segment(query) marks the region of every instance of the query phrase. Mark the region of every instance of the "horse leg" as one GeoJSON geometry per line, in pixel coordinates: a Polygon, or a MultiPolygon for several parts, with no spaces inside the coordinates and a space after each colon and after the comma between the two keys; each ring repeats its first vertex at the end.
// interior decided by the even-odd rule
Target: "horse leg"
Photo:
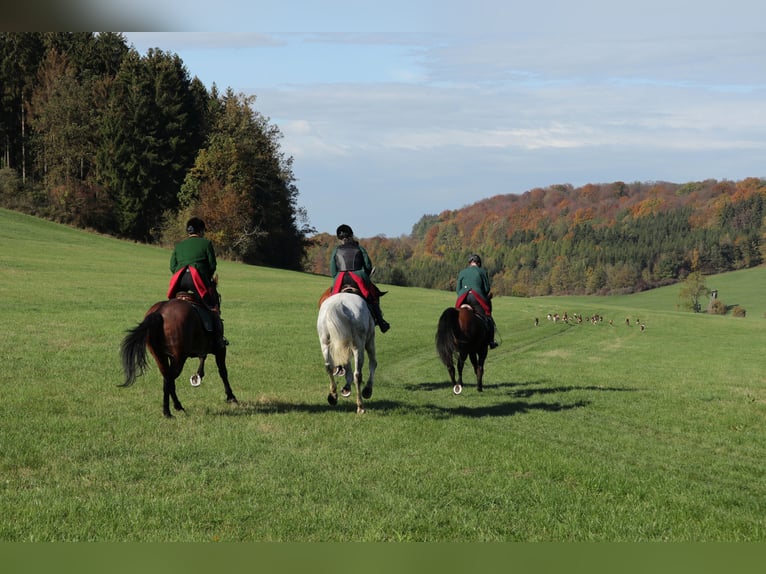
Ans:
{"type": "Polygon", "coordinates": [[[373,388],[374,376],[377,364],[375,343],[374,338],[367,342],[366,348],[369,365],[369,376],[368,381],[363,390],[362,395],[364,399],[370,399],[373,393],[373,388]]]}
{"type": "Polygon", "coordinates": [[[177,411],[185,411],[178,398],[176,392],[175,380],[169,376],[165,376],[163,384],[164,385],[163,412],[164,416],[171,419],[173,416],[170,412],[169,405],[170,399],[172,399],[174,408],[177,411]]]}
{"type": "Polygon", "coordinates": [[[170,393],[172,382],[167,377],[163,377],[163,415],[167,418],[173,418],[173,415],[171,414],[169,405],[170,401],[170,393]]]}
{"type": "Polygon", "coordinates": [[[195,387],[200,386],[205,375],[204,369],[206,357],[206,355],[200,358],[198,367],[197,372],[190,377],[190,384],[195,387]]]}
{"type": "Polygon", "coordinates": [[[454,364],[455,363],[450,363],[447,368],[448,370],[448,374],[453,385],[457,384],[456,383],[456,370],[454,364]]]}
{"type": "Polygon", "coordinates": [[[484,366],[486,358],[488,352],[488,348],[484,347],[478,354],[477,363],[475,367],[475,371],[477,379],[477,391],[482,393],[483,389],[483,380],[484,366]]]}
{"type": "Polygon", "coordinates": [[[182,361],[179,367],[174,358],[166,356],[164,357],[155,354],[153,349],[150,349],[155,356],[156,361],[163,378],[163,415],[167,418],[173,418],[170,409],[170,400],[172,399],[175,410],[180,411],[184,410],[176,394],[175,381],[182,369],[184,361],[182,361]]]}
{"type": "Polygon", "coordinates": [[[483,389],[482,383],[483,371],[483,367],[480,355],[476,355],[478,354],[473,352],[469,356],[477,381],[477,391],[482,393],[483,389]]]}
{"type": "Polygon", "coordinates": [[[457,384],[459,384],[462,388],[463,382],[463,371],[465,363],[467,357],[467,353],[460,352],[458,358],[457,364],[458,380],[457,384]]]}
{"type": "Polygon", "coordinates": [[[365,412],[363,407],[361,387],[362,379],[363,378],[362,371],[364,360],[364,348],[360,349],[358,346],[353,349],[354,365],[353,379],[355,384],[356,392],[357,413],[361,414],[365,412]]]}
{"type": "Polygon", "coordinates": [[[328,403],[333,406],[337,404],[338,397],[337,392],[337,388],[335,378],[333,374],[334,369],[330,366],[327,366],[326,369],[329,377],[330,383],[330,391],[327,397],[328,403]]]}
{"type": "Polygon", "coordinates": [[[172,400],[175,411],[185,411],[178,398],[176,392],[176,380],[183,370],[185,362],[185,358],[177,362],[171,359],[170,364],[170,368],[168,371],[168,375],[165,380],[167,387],[167,392],[172,400]]]}
{"type": "Polygon", "coordinates": [[[453,393],[457,395],[461,394],[463,385],[463,371],[466,355],[461,351],[457,351],[457,381],[456,378],[456,370],[451,361],[448,367],[448,371],[453,385],[453,393]]]}
{"type": "MultiPolygon", "coordinates": [[[[228,378],[228,370],[225,362],[226,354],[226,347],[224,346],[219,350],[215,354],[216,363],[219,375],[221,378],[225,389],[226,397],[226,402],[239,404],[231,388],[228,378]]],[[[204,362],[204,356],[201,360],[201,369],[204,362]]],[[[200,376],[203,376],[201,372],[200,376]]]]}
{"type": "Polygon", "coordinates": [[[483,370],[484,370],[482,365],[478,365],[475,370],[477,379],[477,391],[482,393],[483,389],[483,370]]]}
{"type": "Polygon", "coordinates": [[[345,380],[345,383],[340,392],[344,398],[348,398],[351,394],[351,387],[353,380],[353,371],[351,367],[351,363],[350,362],[343,366],[337,366],[334,373],[337,376],[343,376],[345,380]]]}
{"type": "Polygon", "coordinates": [[[177,396],[175,381],[177,376],[177,372],[174,377],[175,370],[170,368],[163,378],[163,413],[166,418],[172,418],[173,416],[170,411],[169,405],[171,398],[172,400],[175,411],[185,411],[177,396]]]}
{"type": "Polygon", "coordinates": [[[330,382],[330,391],[327,397],[328,403],[333,406],[337,404],[337,388],[334,375],[335,371],[335,368],[330,357],[329,336],[320,338],[320,344],[326,372],[330,382]]]}
{"type": "Polygon", "coordinates": [[[341,368],[336,367],[336,375],[340,373],[344,376],[345,380],[345,384],[341,389],[341,394],[345,399],[351,395],[351,387],[353,380],[353,372],[350,363],[341,368]]]}
{"type": "Polygon", "coordinates": [[[446,364],[447,368],[449,377],[453,387],[454,394],[460,394],[462,391],[462,386],[457,384],[456,377],[456,371],[452,356],[449,356],[449,362],[446,364]]]}

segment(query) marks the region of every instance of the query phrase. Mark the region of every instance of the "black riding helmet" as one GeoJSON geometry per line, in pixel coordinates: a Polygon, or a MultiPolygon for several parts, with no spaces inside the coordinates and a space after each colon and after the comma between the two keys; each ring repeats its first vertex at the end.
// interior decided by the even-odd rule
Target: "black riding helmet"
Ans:
{"type": "Polygon", "coordinates": [[[188,234],[196,234],[200,235],[204,234],[206,227],[204,221],[196,217],[192,217],[187,223],[186,229],[188,234]]]}
{"type": "Polygon", "coordinates": [[[480,256],[477,254],[473,254],[469,256],[468,262],[469,264],[473,262],[474,262],[480,267],[482,266],[482,262],[480,256]]]}
{"type": "Polygon", "coordinates": [[[352,229],[349,225],[343,224],[338,227],[336,231],[336,235],[339,240],[347,239],[348,238],[352,238],[354,234],[352,229]]]}

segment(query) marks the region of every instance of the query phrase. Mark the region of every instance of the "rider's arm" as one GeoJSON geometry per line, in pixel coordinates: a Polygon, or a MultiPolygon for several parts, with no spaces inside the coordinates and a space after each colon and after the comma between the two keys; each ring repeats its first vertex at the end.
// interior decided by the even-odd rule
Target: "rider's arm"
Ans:
{"type": "Polygon", "coordinates": [[[332,252],[330,259],[330,275],[334,278],[337,274],[338,270],[337,269],[336,258],[337,246],[332,252]]]}
{"type": "Polygon", "coordinates": [[[370,276],[372,272],[372,264],[369,256],[365,248],[360,246],[360,249],[363,257],[363,261],[364,269],[368,276],[370,276]]]}
{"type": "Polygon", "coordinates": [[[488,274],[485,270],[481,275],[482,275],[482,284],[487,295],[487,297],[489,297],[491,289],[490,279],[489,278],[488,274]]]}
{"type": "Polygon", "coordinates": [[[217,267],[217,261],[213,244],[209,241],[206,251],[206,255],[207,261],[210,271],[210,277],[212,278],[216,271],[217,267]]]}

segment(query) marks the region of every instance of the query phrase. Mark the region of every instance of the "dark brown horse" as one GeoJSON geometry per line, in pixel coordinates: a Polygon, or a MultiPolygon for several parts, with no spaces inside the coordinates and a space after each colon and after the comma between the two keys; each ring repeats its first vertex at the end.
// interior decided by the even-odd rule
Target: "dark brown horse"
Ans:
{"type": "Polygon", "coordinates": [[[488,327],[485,319],[468,306],[463,306],[459,308],[450,307],[444,310],[439,320],[435,339],[438,355],[448,370],[454,393],[459,395],[462,391],[463,381],[463,370],[466,358],[470,358],[477,380],[477,391],[483,392],[483,377],[485,361],[488,353],[490,340],[488,327]],[[457,355],[457,381],[455,374],[455,367],[453,359],[457,355]]]}
{"type": "Polygon", "coordinates": [[[147,312],[142,322],[134,328],[129,330],[122,343],[121,350],[121,357],[126,380],[122,387],[131,386],[147,369],[147,346],[155,359],[163,378],[163,414],[167,417],[172,417],[169,407],[170,398],[176,411],[184,410],[176,394],[176,379],[181,373],[188,357],[199,357],[199,365],[196,373],[191,378],[192,385],[198,386],[204,376],[204,365],[207,354],[213,354],[225,389],[227,402],[232,403],[238,402],[229,384],[226,363],[226,346],[217,346],[211,333],[207,331],[198,311],[191,302],[179,299],[173,299],[155,303],[147,312]]]}

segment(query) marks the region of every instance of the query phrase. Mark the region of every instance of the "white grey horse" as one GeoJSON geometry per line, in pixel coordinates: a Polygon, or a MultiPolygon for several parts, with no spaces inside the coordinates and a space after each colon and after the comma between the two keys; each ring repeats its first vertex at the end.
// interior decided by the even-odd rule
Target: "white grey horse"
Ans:
{"type": "Polygon", "coordinates": [[[327,298],[320,306],[317,321],[317,329],[326,371],[330,379],[330,392],[327,398],[331,405],[337,404],[336,376],[345,376],[345,385],[340,392],[345,397],[350,396],[352,380],[356,384],[357,404],[357,413],[364,413],[362,398],[368,399],[372,396],[374,375],[377,364],[375,346],[375,324],[366,302],[361,296],[351,293],[338,293],[327,298]],[[369,378],[363,390],[361,386],[365,350],[368,357],[369,378]],[[352,372],[351,363],[352,357],[354,362],[352,372]]]}

